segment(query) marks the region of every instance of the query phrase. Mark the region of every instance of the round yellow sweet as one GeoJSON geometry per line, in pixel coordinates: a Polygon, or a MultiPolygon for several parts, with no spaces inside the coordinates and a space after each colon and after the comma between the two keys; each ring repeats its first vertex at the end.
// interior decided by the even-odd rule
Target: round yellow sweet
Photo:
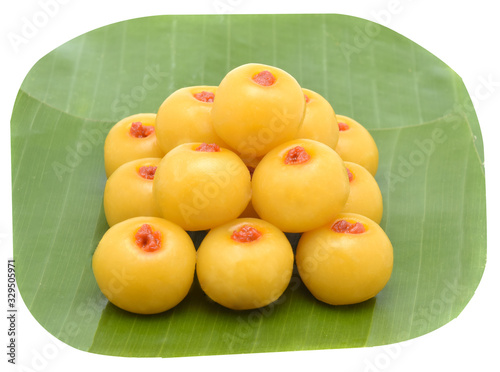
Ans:
{"type": "Polygon", "coordinates": [[[253,63],[240,66],[227,73],[219,85],[212,109],[212,118],[215,131],[228,145],[239,153],[245,158],[250,158],[262,156],[278,145],[295,138],[303,119],[305,108],[305,99],[299,84],[290,74],[276,67],[253,63]],[[264,83],[257,78],[266,72],[273,75],[269,85],[261,85],[264,83]]]}
{"type": "Polygon", "coordinates": [[[92,267],[95,278],[100,289],[110,302],[124,310],[141,314],[151,314],[163,312],[175,306],[185,298],[193,282],[196,259],[196,253],[195,248],[188,234],[178,226],[164,219],[153,217],[137,217],[119,223],[111,227],[103,236],[93,256],[92,267]],[[142,236],[137,243],[137,234],[145,224],[152,229],[152,235],[142,236]],[[155,240],[159,233],[159,246],[155,240]]]}
{"type": "Polygon", "coordinates": [[[222,148],[215,152],[197,151],[202,145],[201,143],[182,144],[170,151],[161,161],[157,169],[153,185],[153,193],[163,217],[176,223],[186,230],[194,231],[205,230],[237,218],[243,211],[251,198],[251,184],[249,171],[241,159],[232,151],[222,148]]]}
{"type": "Polygon", "coordinates": [[[337,121],[335,113],[329,102],[319,94],[311,90],[302,88],[306,99],[306,109],[302,125],[297,133],[296,138],[302,138],[315,140],[321,142],[335,150],[339,137],[339,133],[337,121]]]}
{"type": "Polygon", "coordinates": [[[346,203],[342,211],[344,213],[356,213],[367,217],[378,223],[381,221],[383,213],[383,203],[381,191],[375,179],[370,172],[360,165],[350,162],[345,162],[346,167],[350,172],[352,176],[350,182],[350,192],[346,203]]]}
{"type": "Polygon", "coordinates": [[[285,232],[301,232],[311,230],[326,224],[330,221],[342,210],[348,197],[349,191],[349,181],[344,163],[336,152],[324,144],[313,140],[301,139],[288,142],[275,148],[264,157],[255,170],[252,180],[252,201],[254,209],[262,219],[270,222],[285,232]],[[309,159],[304,162],[286,164],[287,158],[294,151],[300,148],[306,152],[309,159]]]}
{"type": "Polygon", "coordinates": [[[106,138],[104,146],[104,152],[105,170],[108,177],[121,165],[127,162],[143,158],[158,158],[163,157],[164,153],[159,147],[154,129],[155,124],[156,114],[148,113],[143,113],[130,116],[123,119],[114,125],[109,132],[106,138]],[[134,137],[131,133],[131,128],[134,123],[141,123],[142,128],[153,128],[153,132],[144,137],[140,138],[134,137]]]}
{"type": "Polygon", "coordinates": [[[203,240],[197,252],[197,265],[196,272],[201,288],[211,299],[220,304],[231,309],[240,310],[253,309],[268,305],[279,298],[285,290],[291,278],[293,266],[293,253],[291,245],[285,235],[277,228],[266,221],[250,218],[245,218],[232,221],[211,230],[203,240]],[[260,236],[255,239],[256,235],[251,236],[251,232],[260,236]]]}
{"type": "Polygon", "coordinates": [[[215,143],[224,148],[228,147],[215,132],[213,127],[210,113],[213,105],[213,96],[215,95],[217,87],[213,86],[194,86],[182,88],[174,92],[163,102],[158,111],[156,119],[156,133],[160,147],[165,154],[180,144],[195,142],[215,143]]]}
{"type": "Polygon", "coordinates": [[[371,134],[359,123],[353,119],[342,115],[336,115],[339,129],[339,139],[335,149],[343,160],[362,165],[365,168],[375,177],[378,167],[379,154],[377,146],[371,134]]]}
{"type": "Polygon", "coordinates": [[[382,290],[390,278],[393,266],[393,249],[389,238],[378,224],[366,217],[351,213],[341,213],[331,223],[315,230],[304,233],[299,240],[296,253],[296,263],[301,279],[311,293],[319,300],[332,305],[342,305],[359,303],[373,297],[382,290]],[[361,223],[366,231],[361,233],[337,232],[331,228],[342,219],[351,224],[361,223]]]}
{"type": "Polygon", "coordinates": [[[152,171],[157,167],[161,159],[159,158],[146,158],[132,161],[121,165],[108,179],[105,186],[103,203],[105,215],[109,226],[133,217],[145,216],[160,217],[160,213],[153,196],[153,186],[154,172],[151,176],[152,171]],[[145,171],[145,177],[140,175],[145,171]]]}

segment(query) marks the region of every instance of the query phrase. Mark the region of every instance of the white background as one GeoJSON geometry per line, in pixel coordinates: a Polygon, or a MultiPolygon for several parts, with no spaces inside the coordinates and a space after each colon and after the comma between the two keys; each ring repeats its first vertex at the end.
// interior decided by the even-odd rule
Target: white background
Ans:
{"type": "Polygon", "coordinates": [[[388,347],[243,355],[158,359],[139,359],[108,357],[81,352],[63,344],[46,332],[32,317],[18,296],[18,334],[17,367],[13,368],[6,362],[7,322],[4,315],[0,328],[2,371],[7,363],[9,370],[30,371],[83,371],[108,368],[126,371],[151,368],[168,370],[173,369],[234,370],[269,370],[278,368],[290,371],[309,369],[332,371],[499,371],[500,325],[497,314],[499,309],[500,259],[498,251],[498,192],[500,186],[497,174],[499,170],[498,111],[500,100],[500,26],[495,1],[482,0],[470,1],[401,0],[349,1],[272,1],[230,0],[170,1],[36,0],[3,1],[0,7],[1,46],[0,165],[0,233],[1,259],[0,266],[1,308],[6,309],[7,259],[12,256],[10,153],[10,119],[17,91],[30,69],[41,57],[70,39],[98,27],[126,19],[159,14],[208,14],[220,12],[219,4],[229,4],[222,10],[231,13],[338,13],[352,15],[381,23],[409,38],[436,55],[460,75],[475,101],[485,146],[488,216],[488,261],[483,278],[472,300],[459,317],[438,330],[417,339],[388,347]],[[42,3],[58,1],[59,6],[25,43],[16,48],[8,39],[9,32],[20,35],[24,19],[32,20],[43,8],[42,3]]]}

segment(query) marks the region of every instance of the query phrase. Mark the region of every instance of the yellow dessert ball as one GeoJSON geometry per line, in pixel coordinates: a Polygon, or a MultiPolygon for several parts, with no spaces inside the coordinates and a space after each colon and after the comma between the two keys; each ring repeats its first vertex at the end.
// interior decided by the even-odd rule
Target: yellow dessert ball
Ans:
{"type": "Polygon", "coordinates": [[[290,74],[276,67],[260,64],[246,64],[232,70],[224,77],[219,86],[214,101],[212,112],[212,117],[215,131],[229,146],[237,151],[245,158],[250,158],[262,156],[278,145],[295,138],[303,119],[305,108],[305,100],[300,85],[290,74]]]}
{"type": "Polygon", "coordinates": [[[153,180],[160,158],[146,158],[129,162],[122,165],[109,177],[106,183],[104,193],[104,211],[109,226],[133,217],[145,216],[160,217],[160,213],[153,196],[153,180]]]}
{"type": "Polygon", "coordinates": [[[105,170],[108,177],[121,165],[127,162],[143,158],[154,158],[163,157],[164,153],[160,148],[157,142],[155,131],[155,122],[156,114],[147,113],[133,115],[123,119],[114,125],[111,129],[106,138],[104,148],[104,152],[105,170]]]}
{"type": "Polygon", "coordinates": [[[311,230],[326,224],[338,214],[345,205],[349,192],[349,181],[344,163],[336,152],[324,144],[313,140],[299,139],[282,144],[271,151],[264,157],[255,170],[252,180],[252,202],[256,211],[261,218],[270,222],[285,232],[301,232],[311,230]]]}
{"type": "Polygon", "coordinates": [[[393,266],[393,250],[390,240],[378,224],[366,217],[352,213],[341,213],[331,223],[320,228],[304,233],[299,240],[296,253],[296,262],[300,277],[310,292],[319,300],[332,305],[343,305],[359,303],[373,297],[382,290],[390,278],[393,266]]]}
{"type": "Polygon", "coordinates": [[[285,235],[277,228],[266,221],[250,218],[234,220],[211,230],[203,240],[197,252],[197,265],[196,272],[201,288],[211,299],[220,304],[231,309],[240,310],[253,309],[268,305],[279,298],[285,290],[291,278],[293,266],[293,253],[291,245],[285,235]]]}
{"type": "Polygon", "coordinates": [[[383,203],[381,191],[375,179],[370,172],[360,165],[350,162],[345,162],[349,177],[350,182],[350,193],[342,212],[347,213],[356,213],[367,217],[378,223],[381,221],[383,212],[383,203]]]}
{"type": "Polygon", "coordinates": [[[110,302],[122,309],[139,314],[151,314],[163,312],[175,306],[185,298],[193,282],[196,259],[196,253],[195,248],[188,234],[178,226],[171,222],[157,217],[136,217],[119,223],[111,227],[103,236],[93,256],[92,267],[95,278],[100,289],[110,302]]]}
{"type": "Polygon", "coordinates": [[[215,132],[213,127],[210,113],[212,108],[217,87],[213,86],[194,86],[182,88],[174,92],[163,102],[158,111],[156,119],[156,133],[159,145],[165,154],[180,144],[196,142],[215,143],[222,147],[228,147],[215,132]]]}
{"type": "Polygon", "coordinates": [[[344,161],[348,161],[364,166],[374,177],[377,171],[378,167],[379,154],[377,146],[372,136],[361,124],[349,117],[341,115],[336,115],[339,129],[339,139],[335,149],[344,161]]]}
{"type": "Polygon", "coordinates": [[[306,109],[302,125],[297,133],[296,138],[302,138],[315,140],[321,142],[335,150],[339,137],[339,133],[337,121],[335,113],[329,102],[319,94],[309,89],[301,89],[303,90],[306,102],[306,109]]]}
{"type": "Polygon", "coordinates": [[[249,171],[241,159],[234,153],[215,144],[198,143],[182,144],[170,151],[161,161],[156,171],[153,187],[153,193],[163,217],[176,223],[186,230],[194,231],[205,230],[237,218],[247,206],[251,196],[251,184],[249,171]]]}

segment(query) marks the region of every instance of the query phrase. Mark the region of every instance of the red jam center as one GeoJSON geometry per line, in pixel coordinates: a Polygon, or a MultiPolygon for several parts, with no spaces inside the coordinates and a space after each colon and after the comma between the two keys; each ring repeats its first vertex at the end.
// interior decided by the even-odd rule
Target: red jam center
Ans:
{"type": "Polygon", "coordinates": [[[358,234],[363,233],[366,231],[364,226],[361,222],[351,223],[345,220],[340,220],[336,222],[335,222],[331,228],[331,230],[332,230],[338,233],[343,233],[358,234]]]}
{"type": "Polygon", "coordinates": [[[354,178],[354,176],[350,170],[346,167],[347,173],[349,178],[349,182],[353,182],[352,181],[354,178]]]}
{"type": "Polygon", "coordinates": [[[345,131],[350,129],[350,128],[347,124],[342,122],[338,122],[339,131],[345,131]]]}
{"type": "Polygon", "coordinates": [[[289,150],[284,160],[284,163],[288,165],[292,165],[301,164],[307,162],[310,158],[310,156],[303,147],[299,146],[297,146],[289,150]]]}
{"type": "Polygon", "coordinates": [[[309,103],[310,102],[310,98],[305,94],[304,95],[306,103],[309,103]]]}
{"type": "Polygon", "coordinates": [[[143,224],[139,229],[135,235],[135,240],[137,245],[143,250],[147,252],[153,252],[161,248],[161,231],[153,231],[152,227],[148,224],[143,224]]]}
{"type": "Polygon", "coordinates": [[[214,100],[215,95],[211,92],[203,91],[192,95],[198,100],[204,102],[212,103],[214,100]]]}
{"type": "Polygon", "coordinates": [[[143,126],[142,122],[133,122],[132,125],[130,129],[130,133],[133,137],[138,138],[143,138],[147,137],[152,134],[155,130],[154,126],[143,126]]]}
{"type": "Polygon", "coordinates": [[[155,166],[144,166],[140,167],[138,172],[140,176],[144,178],[149,180],[153,180],[154,178],[155,173],[157,169],[157,167],[155,166]]]}
{"type": "Polygon", "coordinates": [[[263,234],[253,227],[249,225],[243,225],[243,226],[239,228],[240,229],[234,231],[231,237],[234,241],[241,242],[241,243],[252,242],[258,239],[262,236],[262,235],[263,234]]]}
{"type": "Polygon", "coordinates": [[[262,86],[270,86],[274,84],[276,80],[274,76],[270,71],[265,70],[258,73],[253,76],[253,81],[262,86]]]}
{"type": "Polygon", "coordinates": [[[195,149],[195,151],[204,152],[220,152],[220,148],[217,144],[213,143],[211,144],[203,143],[195,149]]]}

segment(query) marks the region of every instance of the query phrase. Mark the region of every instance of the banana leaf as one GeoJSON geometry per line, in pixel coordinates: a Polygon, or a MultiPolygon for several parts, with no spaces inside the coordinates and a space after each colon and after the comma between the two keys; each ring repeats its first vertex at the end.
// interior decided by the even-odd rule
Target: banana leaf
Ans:
{"type": "MultiPolygon", "coordinates": [[[[348,16],[330,14],[326,15],[262,15],[158,16],[129,20],[93,30],[58,47],[36,63],[20,86],[11,121],[14,254],[20,294],[34,317],[49,333],[77,349],[100,354],[135,357],[165,357],[363,347],[395,343],[427,334],[456,318],[467,305],[480,281],[486,262],[486,230],[484,152],[479,124],[469,96],[460,77],[438,58],[408,39],[378,24],[348,16]],[[388,285],[373,299],[351,306],[330,306],[315,300],[302,283],[296,271],[284,295],[276,302],[260,309],[238,312],[226,309],[207,299],[196,280],[187,296],[178,306],[162,314],[147,316],[128,313],[109,303],[99,290],[91,271],[91,257],[107,227],[103,209],[103,192],[106,179],[103,158],[103,140],[113,124],[125,116],[142,112],[156,112],[163,100],[178,88],[195,85],[217,85],[230,69],[252,61],[280,67],[294,76],[302,86],[320,93],[331,103],[337,113],[353,117],[370,130],[380,150],[380,165],[376,177],[384,197],[384,215],[381,225],[394,245],[394,270],[388,285]]],[[[190,233],[197,246],[203,238],[204,232],[190,233]]],[[[288,235],[295,248],[299,235],[288,235]]]]}

